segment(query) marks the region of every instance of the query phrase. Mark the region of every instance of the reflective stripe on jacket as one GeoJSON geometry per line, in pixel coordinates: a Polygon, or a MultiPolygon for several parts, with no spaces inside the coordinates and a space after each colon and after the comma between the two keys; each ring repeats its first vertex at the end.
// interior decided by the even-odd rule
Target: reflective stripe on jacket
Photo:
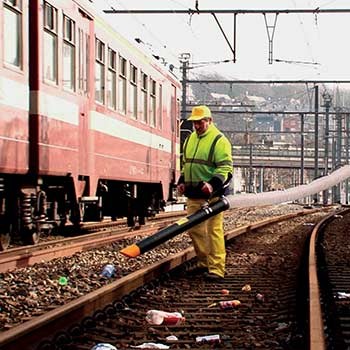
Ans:
{"type": "MultiPolygon", "coordinates": [[[[182,177],[183,176],[187,191],[188,192],[192,193],[191,189],[196,189],[201,182],[208,182],[217,185],[218,183],[222,185],[227,178],[229,173],[232,173],[232,152],[231,145],[227,138],[212,124],[210,124],[206,132],[200,135],[194,132],[185,140],[183,148],[182,177]]],[[[196,195],[191,197],[197,197],[196,195]]]]}

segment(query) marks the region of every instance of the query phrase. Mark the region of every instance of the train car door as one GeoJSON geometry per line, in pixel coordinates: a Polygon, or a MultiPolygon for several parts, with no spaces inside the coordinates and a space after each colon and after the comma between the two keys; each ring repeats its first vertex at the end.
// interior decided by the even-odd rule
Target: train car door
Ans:
{"type": "Polygon", "coordinates": [[[93,144],[89,130],[90,115],[92,94],[91,93],[91,89],[93,89],[93,80],[92,82],[93,72],[92,55],[94,35],[94,23],[92,18],[84,10],[79,9],[80,18],[77,24],[77,84],[80,97],[79,110],[79,183],[77,187],[78,193],[77,192],[78,197],[86,196],[90,196],[90,188],[96,188],[91,186],[88,176],[91,172],[92,165],[91,148],[93,144]]]}

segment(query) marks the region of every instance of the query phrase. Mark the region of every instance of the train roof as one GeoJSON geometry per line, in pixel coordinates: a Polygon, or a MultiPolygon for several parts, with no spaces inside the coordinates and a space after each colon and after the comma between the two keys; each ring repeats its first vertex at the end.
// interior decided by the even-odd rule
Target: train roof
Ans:
{"type": "Polygon", "coordinates": [[[90,0],[73,0],[74,4],[75,3],[94,20],[96,25],[105,30],[110,35],[114,37],[118,42],[122,44],[123,48],[129,51],[131,55],[139,60],[146,66],[150,65],[151,66],[160,73],[175,84],[180,84],[179,78],[168,67],[168,69],[163,65],[151,54],[137,45],[136,45],[120,33],[119,33],[117,29],[113,27],[112,21],[107,19],[105,14],[98,8],[94,5],[94,1],[90,0]]]}

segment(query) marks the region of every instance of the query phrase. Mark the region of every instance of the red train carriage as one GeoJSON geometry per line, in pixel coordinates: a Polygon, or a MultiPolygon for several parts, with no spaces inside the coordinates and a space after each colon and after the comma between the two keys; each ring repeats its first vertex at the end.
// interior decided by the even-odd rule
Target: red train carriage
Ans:
{"type": "Polygon", "coordinates": [[[0,248],[8,244],[10,233],[15,230],[16,222],[13,218],[18,218],[17,199],[13,194],[17,190],[17,185],[28,171],[29,149],[29,128],[28,124],[29,102],[28,42],[23,40],[26,34],[28,26],[28,10],[27,1],[18,2],[14,1],[1,1],[0,6],[0,58],[1,62],[0,67],[0,233],[0,248]]]}
{"type": "Polygon", "coordinates": [[[96,15],[89,1],[43,0],[5,0],[1,8],[2,31],[6,20],[22,24],[17,30],[16,41],[20,49],[16,61],[14,49],[8,53],[9,46],[3,45],[1,75],[2,83],[11,81],[21,96],[12,99],[5,94],[1,102],[1,124],[8,118],[8,128],[1,127],[0,155],[9,154],[1,159],[1,175],[0,179],[2,248],[6,247],[11,235],[20,234],[31,242],[37,241],[40,231],[63,225],[68,221],[78,225],[81,221],[101,220],[106,215],[113,219],[126,216],[130,226],[144,223],[145,217],[159,212],[167,200],[171,200],[177,171],[179,136],[179,107],[180,85],[175,77],[116,33],[104,20],[96,15]],[[29,16],[29,43],[23,33],[29,16]],[[6,57],[10,57],[14,61],[7,67],[6,57]],[[29,72],[25,57],[29,57],[29,72]],[[17,66],[13,62],[21,61],[17,66]]]}

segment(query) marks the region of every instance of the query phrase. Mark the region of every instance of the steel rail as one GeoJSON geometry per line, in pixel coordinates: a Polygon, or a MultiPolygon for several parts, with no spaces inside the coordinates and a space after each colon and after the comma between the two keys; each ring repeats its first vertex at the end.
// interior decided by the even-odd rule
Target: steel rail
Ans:
{"type": "Polygon", "coordinates": [[[316,244],[317,237],[319,232],[321,228],[334,214],[332,213],[318,223],[313,230],[311,234],[309,248],[309,294],[309,350],[325,350],[325,343],[324,326],[320,298],[320,294],[319,283],[317,273],[317,267],[316,244]]]}
{"type": "Polygon", "coordinates": [[[344,211],[335,213],[335,212],[328,215],[319,222],[314,228],[311,234],[309,248],[309,269],[308,273],[309,277],[309,350],[324,350],[327,348],[326,343],[325,327],[322,308],[320,285],[317,272],[318,270],[316,249],[317,239],[320,232],[334,217],[334,215],[341,215],[350,211],[350,209],[345,209],[344,211]]]}
{"type": "Polygon", "coordinates": [[[11,249],[0,253],[0,273],[19,268],[29,266],[42,261],[48,261],[55,258],[73,255],[75,253],[107,244],[123,239],[132,237],[136,235],[146,235],[152,233],[158,227],[160,228],[173,222],[177,217],[185,215],[181,212],[177,212],[171,216],[160,218],[156,221],[152,221],[140,230],[130,232],[128,228],[122,228],[116,229],[110,228],[107,232],[106,230],[79,236],[52,241],[43,242],[33,246],[27,246],[11,249]]]}

